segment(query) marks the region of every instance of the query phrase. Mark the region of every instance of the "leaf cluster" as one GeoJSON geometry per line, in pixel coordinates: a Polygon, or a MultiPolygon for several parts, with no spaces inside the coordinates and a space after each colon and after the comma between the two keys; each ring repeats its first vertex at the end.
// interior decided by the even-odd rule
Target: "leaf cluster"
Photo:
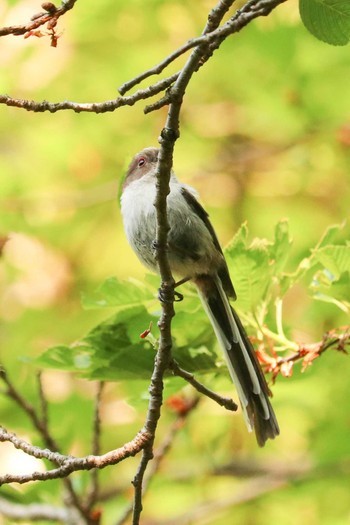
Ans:
{"type": "MultiPolygon", "coordinates": [[[[330,226],[307,257],[302,257],[289,269],[288,262],[292,249],[292,244],[287,221],[283,220],[276,225],[273,240],[257,238],[249,241],[247,224],[243,225],[225,249],[225,253],[238,297],[238,308],[252,334],[256,337],[267,334],[275,350],[296,350],[297,343],[288,339],[284,334],[281,306],[286,296],[302,279],[306,279],[311,300],[326,301],[345,311],[349,311],[350,269],[350,244],[338,238],[345,225],[330,226]]],[[[156,295],[157,277],[149,275],[144,282],[133,280],[120,280],[115,277],[108,278],[93,295],[83,298],[83,306],[87,309],[113,310],[114,314],[93,328],[79,340],[68,346],[60,345],[48,349],[36,362],[41,366],[77,372],[85,378],[114,381],[150,380],[157,345],[156,330],[144,339],[141,334],[159,317],[159,307],[156,295]]],[[[216,351],[216,341],[211,329],[192,286],[187,284],[183,291],[185,298],[178,306],[172,329],[174,341],[174,357],[179,364],[193,374],[227,373],[216,351]]]]}

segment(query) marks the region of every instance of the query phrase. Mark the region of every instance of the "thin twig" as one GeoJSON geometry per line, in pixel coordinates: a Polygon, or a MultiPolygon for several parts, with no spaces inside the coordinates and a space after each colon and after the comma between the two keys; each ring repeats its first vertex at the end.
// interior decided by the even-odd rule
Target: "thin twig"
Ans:
{"type": "Polygon", "coordinates": [[[65,456],[57,452],[35,446],[20,438],[14,433],[7,431],[4,427],[0,426],[0,442],[9,442],[13,444],[17,449],[21,450],[27,454],[34,457],[38,459],[46,459],[59,465],[63,464],[68,460],[72,458],[69,456],[65,456]]]}
{"type": "Polygon", "coordinates": [[[169,183],[172,164],[172,149],[178,134],[172,135],[172,128],[167,133],[163,130],[162,134],[163,138],[161,145],[156,175],[157,179],[157,187],[155,203],[156,213],[156,236],[157,262],[161,278],[160,295],[164,300],[161,304],[162,312],[158,325],[160,333],[159,344],[156,356],[154,368],[149,389],[150,397],[144,429],[150,434],[151,438],[142,453],[141,461],[133,481],[134,489],[134,502],[132,524],[139,525],[142,509],[142,491],[144,475],[149,462],[153,457],[153,445],[156,431],[161,412],[161,408],[163,400],[163,379],[165,372],[168,368],[171,357],[172,342],[171,329],[171,320],[175,314],[174,307],[174,283],[167,255],[167,235],[169,228],[168,224],[166,199],[169,192],[169,183]]]}
{"type": "MultiPolygon", "coordinates": [[[[128,91],[146,79],[153,75],[159,74],[176,59],[194,47],[198,46],[200,42],[200,37],[188,40],[188,41],[155,66],[142,73],[131,80],[123,84],[118,90],[121,95],[123,95],[128,91]]],[[[216,29],[220,24],[223,17],[232,5],[235,0],[221,0],[212,10],[208,17],[208,21],[203,33],[203,35],[216,29]]],[[[181,73],[179,72],[177,76],[181,73]]]]}
{"type": "Polygon", "coordinates": [[[292,374],[294,365],[299,362],[302,362],[302,372],[326,351],[332,348],[345,354],[350,346],[350,326],[345,326],[325,333],[321,341],[305,344],[299,344],[298,350],[285,357],[279,356],[274,349],[270,349],[269,346],[269,341],[261,341],[257,353],[258,359],[264,368],[266,373],[271,373],[273,383],[279,374],[289,378],[292,374]],[[269,348],[268,351],[264,349],[269,348]]]}
{"type": "Polygon", "coordinates": [[[48,520],[49,521],[58,521],[64,523],[69,523],[70,514],[67,509],[44,504],[21,504],[15,503],[4,498],[0,498],[0,510],[1,516],[17,520],[23,520],[27,522],[32,521],[48,520]]]}
{"type": "Polygon", "coordinates": [[[0,104],[4,104],[11,107],[15,107],[34,112],[43,112],[48,111],[52,113],[64,110],[72,110],[77,113],[84,112],[96,113],[97,114],[115,111],[117,108],[125,106],[132,106],[140,100],[150,98],[165,90],[173,83],[176,78],[176,74],[170,77],[160,81],[142,90],[137,91],[133,95],[125,97],[119,97],[115,99],[99,103],[81,103],[69,101],[65,101],[56,103],[52,103],[47,101],[37,102],[24,99],[19,99],[13,98],[7,95],[0,95],[0,104]]]}
{"type": "MultiPolygon", "coordinates": [[[[38,377],[39,385],[39,397],[41,401],[41,406],[43,413],[42,419],[39,417],[36,410],[18,391],[10,379],[4,367],[0,366],[0,378],[5,384],[7,388],[6,393],[10,398],[14,400],[19,407],[25,412],[31,421],[34,427],[39,433],[48,449],[45,450],[50,452],[50,457],[44,456],[45,457],[57,465],[60,465],[60,461],[57,460],[55,453],[59,454],[59,447],[58,445],[51,435],[48,428],[47,407],[47,403],[42,386],[41,380],[38,377]]],[[[82,506],[75,490],[69,479],[64,479],[63,483],[64,483],[66,490],[65,500],[70,507],[75,507],[83,517],[86,513],[85,510],[82,506]]],[[[30,450],[42,450],[37,447],[28,446],[33,448],[30,450]]],[[[35,455],[29,453],[30,447],[23,451],[31,455],[35,455]]],[[[18,443],[21,443],[18,437],[13,434],[16,438],[18,443]]],[[[22,448],[14,442],[12,443],[18,448],[22,448]]]]}
{"type": "Polygon", "coordinates": [[[36,378],[37,376],[38,391],[40,403],[41,413],[41,420],[44,428],[48,429],[48,405],[46,397],[44,393],[41,377],[42,377],[42,375],[41,371],[38,371],[36,378]]]}
{"type": "MultiPolygon", "coordinates": [[[[142,496],[144,496],[148,488],[150,483],[159,469],[164,458],[170,450],[178,433],[183,427],[188,417],[196,407],[199,401],[199,398],[197,398],[187,405],[186,411],[179,413],[176,419],[172,425],[168,433],[154,453],[153,460],[149,469],[148,470],[143,483],[142,490],[142,496]]],[[[115,525],[123,525],[128,519],[132,513],[133,509],[133,502],[127,506],[122,515],[116,523],[115,525]]]]}
{"type": "Polygon", "coordinates": [[[221,396],[215,392],[211,390],[201,383],[189,372],[180,367],[178,363],[173,359],[172,359],[169,365],[169,367],[175,375],[181,377],[194,387],[197,391],[213,400],[221,406],[231,411],[235,411],[238,409],[238,405],[230,398],[221,396]]]}
{"type": "MultiPolygon", "coordinates": [[[[201,36],[191,40],[192,47],[196,47],[190,58],[196,53],[198,59],[196,59],[197,65],[192,74],[198,71],[212,55],[214,51],[218,49],[225,39],[229,36],[240,31],[255,18],[268,15],[273,9],[288,0],[251,0],[235,13],[226,23],[209,33],[203,33],[201,36]]],[[[156,102],[151,106],[158,110],[169,103],[169,97],[163,97],[162,102],[156,102]]],[[[177,96],[173,85],[170,92],[173,96],[177,96]]],[[[148,106],[146,110],[148,114],[152,109],[148,106]]],[[[181,71],[180,76],[184,73],[185,66],[181,71]]],[[[177,86],[179,78],[175,84],[177,86]]]]}
{"type": "MultiPolygon", "coordinates": [[[[208,22],[201,36],[191,39],[154,67],[142,73],[130,81],[122,85],[119,90],[123,94],[146,78],[162,71],[174,60],[192,48],[201,48],[201,56],[193,72],[197,71],[208,59],[227,37],[239,31],[254,19],[261,16],[267,16],[273,9],[288,0],[252,0],[239,9],[227,22],[219,26],[221,20],[233,2],[221,0],[209,15],[208,22]]],[[[24,99],[13,98],[7,95],[0,95],[0,103],[11,107],[15,107],[35,112],[41,112],[48,111],[53,113],[63,110],[72,110],[77,113],[84,112],[96,113],[96,114],[114,111],[120,107],[128,105],[132,106],[140,100],[147,99],[170,88],[179,78],[183,73],[184,69],[154,84],[127,97],[122,96],[111,100],[99,103],[83,103],[68,101],[53,103],[47,101],[37,102],[24,99]]],[[[168,105],[171,100],[166,93],[159,102],[147,108],[147,112],[168,105]]],[[[176,97],[176,91],[171,90],[172,97],[176,97]]]]}
{"type": "Polygon", "coordinates": [[[30,481],[56,479],[65,477],[73,472],[83,470],[90,470],[96,468],[102,469],[110,465],[114,465],[129,457],[135,456],[148,445],[151,435],[145,431],[139,432],[132,441],[126,443],[121,447],[101,455],[90,455],[83,457],[66,456],[57,452],[53,452],[48,449],[44,449],[34,446],[0,426],[0,442],[10,442],[17,448],[34,457],[41,459],[47,459],[59,465],[58,468],[42,472],[36,472],[26,475],[8,475],[0,476],[0,485],[16,482],[22,484],[30,481]]]}
{"type": "MultiPolygon", "coordinates": [[[[104,382],[100,381],[97,388],[95,403],[94,419],[93,424],[93,432],[92,447],[91,451],[94,456],[100,455],[101,449],[101,445],[100,441],[101,435],[101,423],[100,414],[101,402],[102,394],[104,386],[104,382]]],[[[85,506],[90,512],[93,507],[98,499],[99,492],[98,475],[98,469],[94,469],[91,474],[91,484],[87,496],[85,506]]]]}
{"type": "MultiPolygon", "coordinates": [[[[43,438],[46,446],[52,450],[58,450],[57,444],[55,442],[48,432],[47,427],[44,420],[39,417],[36,410],[32,404],[19,393],[10,379],[6,371],[2,365],[0,368],[0,378],[7,387],[6,391],[6,395],[12,399],[27,415],[31,421],[34,427],[40,434],[43,438]]],[[[40,396],[43,396],[42,390],[40,396]]]]}
{"type": "Polygon", "coordinates": [[[10,35],[18,36],[19,35],[27,35],[30,31],[34,31],[45,24],[50,23],[56,25],[58,19],[65,14],[65,13],[73,8],[77,0],[66,0],[62,2],[61,7],[57,8],[52,4],[49,6],[49,2],[46,3],[49,7],[44,12],[34,15],[29,23],[23,25],[11,26],[0,28],[0,37],[10,35]]]}

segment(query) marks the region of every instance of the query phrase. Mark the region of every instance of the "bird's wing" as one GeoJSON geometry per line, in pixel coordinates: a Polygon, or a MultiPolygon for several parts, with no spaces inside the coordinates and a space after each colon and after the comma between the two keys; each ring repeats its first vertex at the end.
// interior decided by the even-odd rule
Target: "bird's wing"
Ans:
{"type": "Polygon", "coordinates": [[[188,204],[196,214],[202,220],[210,234],[213,241],[214,245],[218,251],[222,254],[222,258],[223,262],[222,267],[219,269],[218,274],[223,286],[225,291],[229,297],[235,300],[236,298],[236,294],[231,280],[226,262],[221,247],[214,229],[209,219],[209,215],[195,197],[186,187],[182,186],[181,189],[181,193],[188,204]]]}

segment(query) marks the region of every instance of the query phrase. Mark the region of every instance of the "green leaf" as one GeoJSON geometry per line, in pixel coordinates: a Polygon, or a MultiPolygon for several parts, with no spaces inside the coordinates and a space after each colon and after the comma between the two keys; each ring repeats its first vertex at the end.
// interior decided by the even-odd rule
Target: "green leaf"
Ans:
{"type": "Polygon", "coordinates": [[[149,343],[139,338],[140,334],[148,327],[152,317],[143,305],[139,305],[121,311],[106,321],[98,325],[93,329],[77,343],[67,347],[60,345],[47,350],[36,362],[41,366],[75,371],[90,379],[120,380],[133,378],[138,379],[148,379],[153,369],[154,352],[149,343]]]}
{"type": "Polygon", "coordinates": [[[346,223],[346,221],[342,222],[344,223],[339,224],[331,225],[327,228],[325,232],[319,241],[316,247],[318,249],[328,245],[332,243],[335,243],[338,233],[345,227],[346,223]]]}
{"type": "MultiPolygon", "coordinates": [[[[61,345],[48,349],[35,363],[40,366],[78,372],[84,378],[115,381],[126,380],[150,380],[154,365],[155,351],[147,340],[140,338],[140,334],[148,327],[151,321],[159,318],[149,313],[142,304],[118,311],[116,315],[94,327],[91,331],[78,342],[68,346],[61,345]]],[[[208,321],[203,323],[204,313],[200,310],[197,315],[193,312],[189,324],[187,311],[180,311],[175,317],[172,330],[174,339],[173,352],[174,358],[185,368],[190,372],[202,373],[216,370],[217,355],[214,349],[215,338],[208,321]]],[[[189,304],[193,304],[190,299],[189,304]]]]}
{"type": "Polygon", "coordinates": [[[314,256],[316,261],[320,262],[326,270],[327,269],[333,275],[333,279],[339,279],[340,275],[345,272],[350,272],[350,245],[328,245],[330,246],[325,246],[318,250],[317,251],[314,256]]]}
{"type": "Polygon", "coordinates": [[[97,289],[96,293],[90,296],[82,295],[82,302],[84,309],[112,308],[123,308],[149,301],[154,301],[155,290],[136,280],[132,279],[122,281],[115,277],[111,277],[104,281],[102,285],[97,289]]]}
{"type": "Polygon", "coordinates": [[[225,251],[229,266],[240,305],[244,310],[250,311],[255,309],[258,304],[267,299],[274,285],[279,285],[279,294],[281,297],[291,285],[292,280],[282,273],[285,268],[291,250],[292,242],[289,233],[289,226],[287,220],[282,220],[277,223],[273,242],[263,239],[255,238],[249,246],[247,245],[248,231],[246,224],[243,225],[225,251]]]}
{"type": "MultiPolygon", "coordinates": [[[[301,260],[296,270],[292,273],[283,275],[280,280],[281,293],[282,297],[286,292],[306,275],[306,273],[314,269],[323,261],[321,261],[322,255],[322,250],[325,249],[325,254],[323,257],[325,261],[326,254],[333,250],[333,247],[330,247],[330,242],[335,242],[338,234],[345,226],[345,222],[343,223],[329,226],[316,245],[309,257],[306,257],[301,260]],[[318,258],[318,254],[321,254],[320,258],[318,258]]],[[[333,245],[337,247],[339,245],[333,245]]]]}
{"type": "Polygon", "coordinates": [[[311,286],[312,291],[315,299],[325,302],[331,303],[339,307],[342,311],[349,312],[350,310],[350,276],[349,272],[342,273],[337,280],[334,280],[334,276],[326,270],[318,271],[314,277],[311,286]]]}
{"type": "Polygon", "coordinates": [[[323,267],[313,277],[312,282],[310,287],[316,299],[333,303],[347,313],[350,309],[350,245],[328,245],[316,250],[313,254],[314,260],[323,267]]]}
{"type": "Polygon", "coordinates": [[[346,45],[350,39],[350,4],[349,0],[299,0],[299,6],[300,16],[305,26],[309,31],[313,35],[320,40],[332,45],[346,45]]]}
{"type": "MultiPolygon", "coordinates": [[[[100,287],[95,295],[84,299],[84,305],[88,308],[115,308],[116,314],[93,328],[77,342],[69,346],[59,345],[48,350],[35,362],[42,366],[74,371],[87,378],[116,381],[149,381],[153,371],[155,351],[149,341],[140,338],[140,334],[149,327],[151,321],[157,321],[159,316],[158,304],[154,299],[159,278],[147,275],[143,284],[134,280],[120,281],[115,278],[107,279],[100,287]]],[[[335,244],[340,226],[331,226],[324,234],[309,257],[302,260],[295,272],[290,275],[283,273],[291,246],[287,221],[281,221],[275,227],[274,242],[256,238],[248,245],[248,229],[244,223],[225,251],[228,263],[239,300],[239,307],[250,312],[264,304],[264,310],[268,312],[269,302],[273,299],[272,288],[278,286],[279,298],[311,268],[316,270],[311,287],[315,299],[331,302],[344,309],[348,308],[350,264],[350,245],[335,244]]],[[[205,373],[227,373],[226,368],[218,366],[217,342],[211,325],[191,284],[182,287],[185,300],[176,305],[176,315],[172,322],[173,356],[184,369],[199,375],[205,373]]],[[[152,337],[158,338],[156,323],[152,337]]]]}
{"type": "Polygon", "coordinates": [[[282,220],[277,223],[275,230],[275,237],[274,242],[269,251],[269,255],[271,260],[274,266],[274,274],[277,275],[284,269],[289,256],[292,244],[292,240],[289,235],[289,224],[287,220],[282,220]]]}
{"type": "Polygon", "coordinates": [[[246,225],[243,225],[236,235],[231,243],[226,248],[225,253],[232,278],[239,302],[240,307],[245,310],[250,311],[255,309],[258,303],[266,297],[271,282],[273,270],[270,261],[269,253],[270,243],[265,239],[254,239],[250,246],[247,246],[247,237],[248,231],[246,225]]]}

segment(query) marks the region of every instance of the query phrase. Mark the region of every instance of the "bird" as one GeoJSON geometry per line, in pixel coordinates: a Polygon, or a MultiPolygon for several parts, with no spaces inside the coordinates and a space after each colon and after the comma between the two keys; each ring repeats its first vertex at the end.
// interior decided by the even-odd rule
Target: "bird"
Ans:
{"type": "MultiPolygon", "coordinates": [[[[249,432],[254,431],[258,445],[263,446],[268,439],[274,439],[280,432],[278,422],[269,398],[271,394],[254,350],[240,319],[230,302],[236,300],[236,295],[225,258],[209,216],[198,200],[196,191],[190,186],[179,182],[172,168],[170,176],[169,191],[167,198],[167,216],[169,228],[167,239],[167,255],[172,274],[182,282],[189,280],[195,285],[202,304],[208,316],[225,357],[229,372],[236,388],[245,422],[249,432]]],[[[153,272],[159,273],[155,251],[156,227],[156,211],[154,205],[156,194],[156,172],[160,148],[146,147],[132,158],[123,182],[121,196],[121,212],[127,239],[130,245],[143,265],[153,272]]]]}

